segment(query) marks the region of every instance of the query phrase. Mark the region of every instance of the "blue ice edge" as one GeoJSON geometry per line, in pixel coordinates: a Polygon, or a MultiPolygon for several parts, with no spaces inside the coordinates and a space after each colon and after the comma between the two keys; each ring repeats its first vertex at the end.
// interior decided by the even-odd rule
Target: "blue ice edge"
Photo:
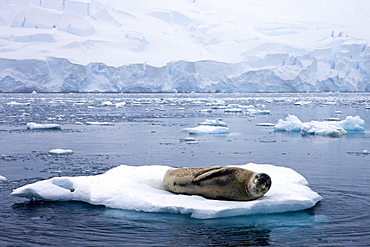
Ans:
{"type": "Polygon", "coordinates": [[[270,214],[304,210],[312,207],[323,198],[308,187],[308,183],[304,177],[290,168],[270,165],[249,163],[238,167],[254,171],[268,173],[272,180],[272,186],[266,195],[256,200],[243,202],[237,201],[228,201],[212,200],[193,195],[178,195],[165,190],[162,181],[164,173],[172,167],[166,166],[130,166],[122,165],[114,168],[103,174],[91,176],[69,177],[57,177],[41,181],[15,189],[11,194],[14,196],[47,201],[81,201],[96,205],[103,205],[109,208],[149,212],[154,212],[188,214],[195,218],[204,219],[262,214],[270,214]]]}

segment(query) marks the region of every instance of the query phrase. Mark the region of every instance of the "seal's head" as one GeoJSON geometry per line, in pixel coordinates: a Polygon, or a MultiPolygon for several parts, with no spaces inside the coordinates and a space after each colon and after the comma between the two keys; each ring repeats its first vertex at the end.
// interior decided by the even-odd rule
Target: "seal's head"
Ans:
{"type": "Polygon", "coordinates": [[[270,176],[264,173],[257,173],[253,175],[250,182],[248,186],[249,193],[257,198],[261,197],[262,196],[267,193],[271,186],[271,180],[270,176]]]}

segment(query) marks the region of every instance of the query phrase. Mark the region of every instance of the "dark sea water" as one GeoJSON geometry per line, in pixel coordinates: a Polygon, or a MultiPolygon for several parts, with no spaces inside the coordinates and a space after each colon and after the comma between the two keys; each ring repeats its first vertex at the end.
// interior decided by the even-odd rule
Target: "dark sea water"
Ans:
{"type": "Polygon", "coordinates": [[[268,246],[370,246],[370,154],[365,150],[370,150],[370,94],[348,94],[326,93],[322,94],[0,94],[0,175],[6,177],[7,181],[0,181],[0,246],[268,246]],[[178,167],[195,167],[215,165],[242,165],[250,162],[289,167],[303,175],[308,181],[312,189],[324,197],[315,207],[304,211],[287,213],[211,219],[194,219],[187,215],[163,213],[148,213],[113,209],[76,202],[32,202],[10,196],[12,190],[26,184],[56,176],[75,176],[100,174],[120,164],[137,166],[144,165],[166,165],[178,167]],[[323,136],[303,136],[299,133],[274,132],[272,127],[255,126],[259,123],[275,123],[289,114],[294,114],[303,121],[317,120],[322,121],[327,118],[338,118],[343,119],[347,116],[359,116],[366,121],[366,131],[354,132],[338,138],[323,136]],[[188,135],[180,129],[195,126],[206,119],[222,118],[229,126],[231,133],[225,136],[200,135],[194,136],[198,144],[188,144],[180,140],[188,135]],[[204,110],[215,106],[217,100],[229,104],[254,105],[258,109],[270,109],[270,115],[248,114],[245,108],[242,113],[225,113],[223,109],[204,110]],[[28,122],[61,124],[62,130],[26,130],[28,122]],[[73,149],[74,155],[49,155],[48,151],[55,148],[73,149]],[[90,125],[85,123],[94,121],[112,123],[108,126],[90,125]],[[126,106],[119,108],[113,104],[125,101],[126,106]]]}

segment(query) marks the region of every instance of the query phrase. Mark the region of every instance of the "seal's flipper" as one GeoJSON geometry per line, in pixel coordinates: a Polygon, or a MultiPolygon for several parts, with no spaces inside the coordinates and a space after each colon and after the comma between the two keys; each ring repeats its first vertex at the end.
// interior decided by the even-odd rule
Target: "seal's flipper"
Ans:
{"type": "Polygon", "coordinates": [[[204,170],[201,172],[197,174],[195,174],[193,181],[194,182],[199,182],[217,177],[223,176],[231,173],[231,172],[230,168],[226,167],[219,166],[215,167],[210,167],[210,169],[204,170]]]}

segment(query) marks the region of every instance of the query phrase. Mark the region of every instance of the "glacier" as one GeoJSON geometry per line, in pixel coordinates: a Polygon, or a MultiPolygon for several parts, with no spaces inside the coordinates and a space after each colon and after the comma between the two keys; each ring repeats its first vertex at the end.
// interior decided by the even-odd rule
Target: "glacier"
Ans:
{"type": "Polygon", "coordinates": [[[226,3],[220,0],[139,1],[71,0],[37,1],[32,0],[0,0],[0,92],[197,92],[326,92],[330,91],[351,92],[370,92],[370,53],[368,47],[370,32],[368,28],[370,3],[364,0],[354,2],[328,0],[319,4],[313,0],[249,1],[233,0],[226,3]]]}

